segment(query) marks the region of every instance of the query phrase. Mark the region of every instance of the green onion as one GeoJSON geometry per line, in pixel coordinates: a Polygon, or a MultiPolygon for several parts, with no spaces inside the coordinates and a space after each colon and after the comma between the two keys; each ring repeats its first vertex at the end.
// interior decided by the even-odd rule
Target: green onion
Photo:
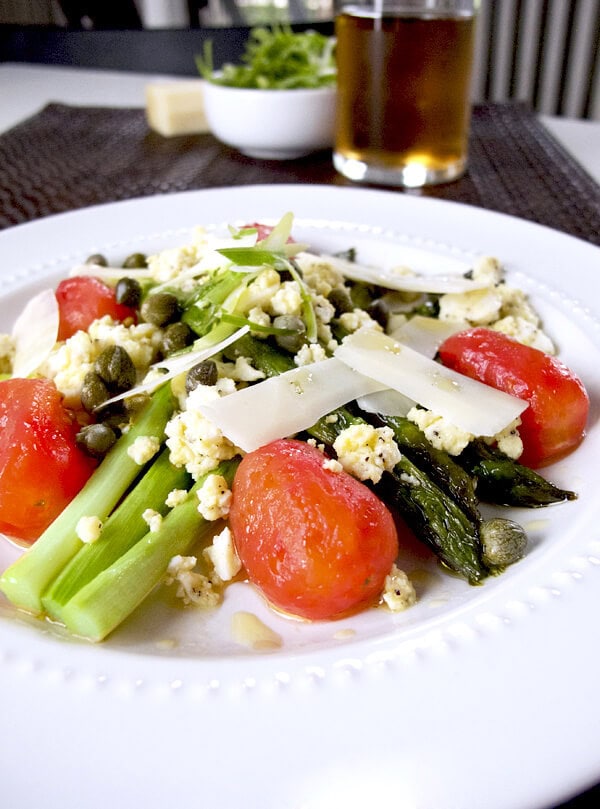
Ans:
{"type": "Polygon", "coordinates": [[[132,547],[149,529],[142,515],[146,509],[151,509],[164,516],[169,511],[164,501],[173,489],[188,489],[192,483],[186,469],[174,467],[169,461],[169,449],[165,449],[142,478],[106,521],[98,540],[83,546],[64,568],[42,599],[46,614],[60,621],[62,607],[81,589],[132,547]]]}
{"type": "Polygon", "coordinates": [[[195,544],[210,537],[216,524],[205,520],[199,513],[196,493],[211,474],[223,475],[231,486],[239,461],[234,460],[223,463],[195,483],[185,501],[175,507],[163,520],[159,530],[148,533],[113,564],[98,575],[69,601],[62,611],[61,617],[70,632],[93,641],[100,641],[121,624],[164,578],[170,561],[174,556],[187,554],[195,544]]]}

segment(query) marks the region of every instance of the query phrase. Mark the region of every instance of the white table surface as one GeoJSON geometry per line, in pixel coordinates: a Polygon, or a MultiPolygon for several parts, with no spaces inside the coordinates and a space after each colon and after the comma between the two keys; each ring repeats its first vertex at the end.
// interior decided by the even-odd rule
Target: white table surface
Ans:
{"type": "MultiPolygon", "coordinates": [[[[9,63],[2,63],[0,67],[0,132],[35,114],[49,102],[60,102],[74,105],[125,106],[145,106],[144,89],[147,84],[160,79],[169,79],[168,76],[86,69],[82,68],[9,63]]],[[[589,121],[541,116],[542,122],[595,179],[600,183],[600,121],[589,121]]]]}

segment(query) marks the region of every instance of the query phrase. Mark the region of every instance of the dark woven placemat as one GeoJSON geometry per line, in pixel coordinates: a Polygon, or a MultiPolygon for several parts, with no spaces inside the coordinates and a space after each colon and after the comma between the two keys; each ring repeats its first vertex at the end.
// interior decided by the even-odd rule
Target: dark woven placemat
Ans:
{"type": "MultiPolygon", "coordinates": [[[[349,185],[332,167],[330,152],[324,152],[297,161],[253,161],[217,142],[210,134],[166,139],[149,130],[142,109],[88,108],[51,104],[34,116],[0,136],[0,228],[93,204],[155,194],[220,186],[275,183],[313,183],[349,185]]],[[[539,123],[533,114],[521,105],[495,104],[476,106],[473,116],[469,172],[457,182],[411,193],[458,201],[522,217],[600,244],[600,187],[539,123]]]]}

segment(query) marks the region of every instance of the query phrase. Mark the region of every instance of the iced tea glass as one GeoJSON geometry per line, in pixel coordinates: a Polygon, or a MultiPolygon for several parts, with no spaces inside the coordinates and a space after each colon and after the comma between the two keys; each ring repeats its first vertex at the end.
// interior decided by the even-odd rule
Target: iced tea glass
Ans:
{"type": "Polygon", "coordinates": [[[360,0],[341,4],[335,22],[337,43],[338,83],[334,166],[341,174],[354,181],[414,188],[456,180],[466,169],[471,110],[470,94],[477,0],[406,0],[360,0]]]}

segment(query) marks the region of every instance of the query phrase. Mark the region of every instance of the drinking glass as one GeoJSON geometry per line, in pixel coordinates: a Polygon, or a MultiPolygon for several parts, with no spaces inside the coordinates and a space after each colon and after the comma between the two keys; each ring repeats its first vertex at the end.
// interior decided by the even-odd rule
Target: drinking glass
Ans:
{"type": "Polygon", "coordinates": [[[477,0],[360,0],[340,5],[336,20],[338,82],[334,166],[341,174],[354,181],[413,188],[455,180],[465,173],[471,112],[470,95],[477,0]]]}

